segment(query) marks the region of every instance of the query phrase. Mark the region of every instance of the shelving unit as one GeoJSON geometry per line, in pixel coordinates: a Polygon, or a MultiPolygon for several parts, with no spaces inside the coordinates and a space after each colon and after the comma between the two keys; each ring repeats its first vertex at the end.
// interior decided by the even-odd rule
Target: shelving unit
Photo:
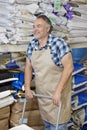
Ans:
{"type": "MultiPolygon", "coordinates": [[[[19,52],[26,51],[28,44],[13,44],[15,45],[11,44],[1,44],[0,47],[0,52],[4,52],[8,50],[8,51],[13,52],[19,52]]],[[[87,48],[87,43],[83,43],[85,44],[70,44],[71,48],[87,48]]]]}
{"type": "Polygon", "coordinates": [[[13,52],[19,52],[26,51],[28,44],[17,44],[19,45],[15,44],[13,45],[11,44],[4,44],[0,45],[0,52],[4,52],[8,51],[13,52]]]}
{"type": "Polygon", "coordinates": [[[72,49],[73,48],[87,48],[87,43],[82,43],[84,44],[77,43],[79,44],[72,44],[70,45],[72,49]]]}

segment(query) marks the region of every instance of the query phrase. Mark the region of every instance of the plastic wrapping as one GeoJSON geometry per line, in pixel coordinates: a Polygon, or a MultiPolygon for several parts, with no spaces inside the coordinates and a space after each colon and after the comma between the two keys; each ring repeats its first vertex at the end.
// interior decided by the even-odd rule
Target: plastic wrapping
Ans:
{"type": "Polygon", "coordinates": [[[15,100],[11,94],[10,96],[8,96],[4,98],[0,99],[0,108],[6,107],[7,106],[13,103],[15,100]]]}
{"type": "Polygon", "coordinates": [[[30,127],[24,124],[23,124],[21,125],[20,125],[10,129],[8,130],[35,130],[30,127]]]}

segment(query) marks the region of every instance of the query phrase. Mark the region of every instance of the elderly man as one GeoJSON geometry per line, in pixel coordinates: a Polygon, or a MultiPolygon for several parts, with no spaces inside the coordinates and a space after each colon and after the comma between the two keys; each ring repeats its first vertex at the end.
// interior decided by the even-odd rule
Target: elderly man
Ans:
{"type": "Polygon", "coordinates": [[[70,118],[71,102],[71,77],[73,69],[73,65],[72,58],[71,50],[69,46],[64,40],[59,37],[58,37],[51,35],[52,27],[51,23],[48,17],[44,15],[41,15],[37,17],[34,23],[33,29],[34,37],[35,37],[29,44],[28,48],[26,52],[26,56],[25,75],[25,94],[26,98],[33,98],[33,96],[30,86],[32,78],[32,69],[34,69],[35,75],[35,79],[36,91],[38,94],[49,95],[47,96],[52,96],[52,100],[42,98],[38,98],[39,107],[42,119],[45,126],[45,130],[55,130],[56,126],[56,122],[58,107],[58,106],[61,100],[62,104],[62,107],[60,115],[59,126],[58,130],[67,130],[67,122],[70,118]]]}

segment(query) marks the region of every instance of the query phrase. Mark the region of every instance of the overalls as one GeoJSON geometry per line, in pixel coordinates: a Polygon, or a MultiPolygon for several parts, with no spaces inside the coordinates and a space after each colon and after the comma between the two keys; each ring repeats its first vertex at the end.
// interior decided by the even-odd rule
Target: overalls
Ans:
{"type": "MultiPolygon", "coordinates": [[[[55,90],[60,79],[61,74],[63,70],[63,68],[61,68],[55,65],[51,58],[50,49],[48,48],[45,50],[39,50],[33,51],[31,59],[31,63],[34,69],[35,73],[35,81],[36,89],[36,93],[39,94],[45,95],[52,96],[55,90]]],[[[52,100],[44,98],[38,98],[39,107],[42,119],[50,123],[55,124],[56,124],[58,108],[58,106],[54,105],[53,104],[52,100]]],[[[71,113],[71,78],[70,78],[65,88],[62,93],[62,96],[61,100],[62,104],[62,108],[61,110],[59,124],[65,123],[66,122],[70,119],[71,113]]]]}

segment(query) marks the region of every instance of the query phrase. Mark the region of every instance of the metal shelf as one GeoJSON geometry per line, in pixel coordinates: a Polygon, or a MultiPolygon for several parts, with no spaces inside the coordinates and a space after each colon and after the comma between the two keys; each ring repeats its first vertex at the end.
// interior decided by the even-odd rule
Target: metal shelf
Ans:
{"type": "Polygon", "coordinates": [[[25,52],[27,48],[28,44],[17,44],[19,45],[15,44],[14,45],[12,44],[1,44],[0,47],[0,52],[4,52],[8,51],[13,52],[25,52]]]}
{"type": "MultiPolygon", "coordinates": [[[[27,50],[28,44],[13,44],[15,45],[11,44],[1,44],[0,47],[0,52],[4,52],[8,51],[13,52],[23,52],[21,51],[25,52],[27,50]]],[[[82,43],[78,44],[80,43],[76,44],[70,44],[71,48],[87,48],[87,43],[81,44],[82,43]]]]}
{"type": "Polygon", "coordinates": [[[76,44],[70,44],[71,48],[87,48],[87,43],[78,43],[76,44]]]}

